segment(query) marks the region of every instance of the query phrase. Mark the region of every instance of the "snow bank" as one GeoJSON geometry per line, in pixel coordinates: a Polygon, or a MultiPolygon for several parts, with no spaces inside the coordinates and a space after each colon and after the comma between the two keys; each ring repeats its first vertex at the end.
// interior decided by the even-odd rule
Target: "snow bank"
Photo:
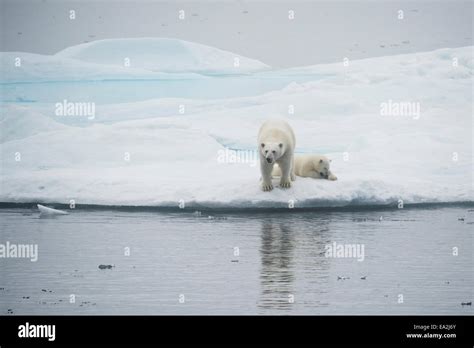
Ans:
{"type": "Polygon", "coordinates": [[[177,74],[170,74],[162,72],[155,72],[135,67],[126,67],[122,64],[112,65],[97,64],[58,56],[52,56],[21,52],[0,52],[0,71],[1,83],[29,82],[62,81],[92,81],[109,80],[132,79],[156,79],[160,80],[177,79],[190,79],[203,78],[203,76],[189,73],[177,74]]]}
{"type": "MultiPolygon", "coordinates": [[[[473,201],[472,174],[473,167],[472,134],[472,46],[417,54],[377,58],[353,62],[345,69],[341,63],[294,69],[318,77],[312,82],[290,84],[284,89],[257,96],[222,100],[159,99],[133,103],[98,105],[95,119],[76,126],[59,125],[50,105],[30,105],[24,108],[10,107],[5,110],[10,128],[2,134],[2,162],[0,202],[23,202],[68,203],[71,198],[79,204],[176,206],[181,199],[187,207],[194,206],[249,208],[262,207],[287,207],[291,199],[296,208],[396,203],[400,199],[408,203],[473,201]],[[277,187],[271,193],[262,192],[259,187],[259,170],[254,151],[257,133],[261,122],[272,117],[285,118],[293,127],[297,137],[297,153],[313,152],[328,155],[332,160],[332,168],[339,180],[333,181],[298,178],[291,189],[283,190],[277,187]],[[381,113],[383,104],[414,103],[419,106],[419,114],[401,115],[381,113]],[[229,148],[238,150],[239,159],[247,158],[247,163],[231,163],[237,160],[226,152],[229,148]],[[294,105],[294,114],[288,114],[288,105],[294,105]],[[21,122],[24,117],[34,118],[34,122],[21,122]],[[186,105],[184,114],[179,112],[179,105],[186,105]],[[16,160],[15,153],[21,153],[21,161],[16,160]]],[[[276,77],[289,71],[274,71],[276,77]]]]}
{"type": "Polygon", "coordinates": [[[268,69],[269,67],[261,62],[226,51],[200,44],[177,39],[159,38],[134,38],[130,39],[115,39],[99,40],[70,47],[57,53],[56,57],[72,58],[87,62],[117,66],[123,66],[125,61],[129,62],[131,67],[154,71],[175,73],[180,72],[195,72],[203,74],[239,74],[268,69]]]}
{"type": "Polygon", "coordinates": [[[17,139],[22,139],[39,133],[64,130],[67,127],[45,116],[38,112],[26,107],[14,105],[2,105],[0,108],[1,112],[0,113],[0,143],[2,143],[17,139]]]}

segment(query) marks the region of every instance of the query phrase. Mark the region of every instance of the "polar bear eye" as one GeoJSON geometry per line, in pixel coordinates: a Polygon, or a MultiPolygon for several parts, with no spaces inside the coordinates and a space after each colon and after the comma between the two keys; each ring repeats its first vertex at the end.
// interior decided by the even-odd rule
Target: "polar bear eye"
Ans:
{"type": "Polygon", "coordinates": [[[273,154],[276,154],[276,151],[272,151],[273,154]]]}
{"type": "Polygon", "coordinates": [[[268,152],[268,150],[265,150],[266,155],[268,152]]]}

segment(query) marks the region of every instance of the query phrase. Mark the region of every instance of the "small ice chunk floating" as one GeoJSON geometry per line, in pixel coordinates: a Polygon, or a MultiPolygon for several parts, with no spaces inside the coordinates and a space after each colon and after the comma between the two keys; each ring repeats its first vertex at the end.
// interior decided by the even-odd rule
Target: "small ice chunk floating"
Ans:
{"type": "Polygon", "coordinates": [[[65,211],[55,209],[44,206],[40,204],[37,204],[37,206],[39,210],[41,215],[66,215],[69,214],[65,211]]]}

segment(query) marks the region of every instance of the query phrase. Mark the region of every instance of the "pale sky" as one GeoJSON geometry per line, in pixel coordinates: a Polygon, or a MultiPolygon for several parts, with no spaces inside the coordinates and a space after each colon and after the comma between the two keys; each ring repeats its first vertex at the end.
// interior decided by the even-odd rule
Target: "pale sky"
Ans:
{"type": "Polygon", "coordinates": [[[45,54],[52,54],[69,46],[99,39],[142,37],[162,37],[182,39],[212,46],[256,59],[276,68],[300,66],[339,61],[346,57],[353,59],[425,51],[441,48],[473,45],[472,31],[473,1],[452,0],[440,1],[318,1],[143,1],[103,1],[1,0],[1,51],[20,51],[45,54]],[[179,20],[177,12],[181,9],[185,11],[186,20],[179,20]],[[76,20],[69,19],[69,10],[76,10],[76,20]],[[291,21],[287,15],[291,9],[296,16],[291,21]],[[403,19],[399,19],[399,10],[403,10],[403,19]]]}

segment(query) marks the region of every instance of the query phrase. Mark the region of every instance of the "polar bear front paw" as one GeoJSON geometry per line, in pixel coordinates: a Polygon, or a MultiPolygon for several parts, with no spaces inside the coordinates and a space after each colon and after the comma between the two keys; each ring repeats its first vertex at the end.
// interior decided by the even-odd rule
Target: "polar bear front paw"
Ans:
{"type": "Polygon", "coordinates": [[[273,190],[273,185],[270,183],[262,183],[262,190],[266,192],[269,191],[273,190]]]}
{"type": "Polygon", "coordinates": [[[333,181],[337,180],[337,178],[334,174],[330,174],[328,177],[328,179],[333,181]]]}
{"type": "Polygon", "coordinates": [[[290,188],[291,186],[291,182],[292,181],[288,180],[283,181],[283,179],[280,183],[280,187],[283,188],[290,188]]]}

